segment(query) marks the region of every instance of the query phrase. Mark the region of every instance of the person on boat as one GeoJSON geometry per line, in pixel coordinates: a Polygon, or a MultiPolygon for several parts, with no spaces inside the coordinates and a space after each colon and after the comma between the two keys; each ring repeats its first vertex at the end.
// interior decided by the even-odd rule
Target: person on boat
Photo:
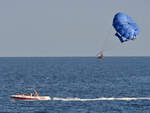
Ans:
{"type": "Polygon", "coordinates": [[[39,94],[37,93],[35,93],[34,96],[39,96],[39,94]]]}
{"type": "Polygon", "coordinates": [[[17,95],[21,95],[20,91],[19,93],[18,91],[17,95]]]}

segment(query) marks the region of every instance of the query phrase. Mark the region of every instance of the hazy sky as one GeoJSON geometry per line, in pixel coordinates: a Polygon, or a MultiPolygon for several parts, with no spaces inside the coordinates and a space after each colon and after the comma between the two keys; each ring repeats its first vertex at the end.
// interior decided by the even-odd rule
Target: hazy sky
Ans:
{"type": "Polygon", "coordinates": [[[112,28],[112,24],[113,16],[118,12],[122,12],[126,13],[132,17],[138,24],[140,28],[140,34],[137,40],[128,42],[122,47],[117,39],[115,44],[117,47],[113,49],[105,51],[104,54],[107,56],[150,56],[150,39],[149,35],[150,31],[150,0],[0,0],[0,56],[96,56],[97,52],[101,50],[101,47],[113,45],[110,40],[106,41],[105,40],[113,38],[114,31],[112,28]]]}

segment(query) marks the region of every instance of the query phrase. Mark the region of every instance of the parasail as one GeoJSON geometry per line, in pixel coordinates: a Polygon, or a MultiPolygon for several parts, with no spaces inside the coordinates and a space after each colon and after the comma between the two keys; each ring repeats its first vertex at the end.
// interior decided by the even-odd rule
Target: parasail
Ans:
{"type": "Polygon", "coordinates": [[[131,17],[124,13],[119,13],[121,12],[117,13],[114,17],[113,22],[113,26],[116,31],[115,37],[116,35],[119,39],[121,43],[125,42],[129,40],[135,40],[137,35],[139,34],[139,28],[137,24],[135,22],[131,17]]]}

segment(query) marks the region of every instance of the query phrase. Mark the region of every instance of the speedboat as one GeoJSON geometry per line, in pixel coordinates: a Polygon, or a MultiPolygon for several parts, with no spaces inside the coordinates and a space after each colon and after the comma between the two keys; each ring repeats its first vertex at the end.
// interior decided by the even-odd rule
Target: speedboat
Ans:
{"type": "Polygon", "coordinates": [[[31,94],[23,94],[17,93],[19,94],[11,95],[11,97],[12,99],[17,100],[30,101],[44,100],[50,100],[52,99],[48,96],[40,96],[35,89],[32,88],[34,92],[34,94],[30,93],[31,94]]]}
{"type": "Polygon", "coordinates": [[[19,95],[11,95],[11,99],[12,98],[16,100],[27,100],[31,101],[42,100],[50,100],[52,99],[48,96],[33,96],[21,94],[19,95]]]}

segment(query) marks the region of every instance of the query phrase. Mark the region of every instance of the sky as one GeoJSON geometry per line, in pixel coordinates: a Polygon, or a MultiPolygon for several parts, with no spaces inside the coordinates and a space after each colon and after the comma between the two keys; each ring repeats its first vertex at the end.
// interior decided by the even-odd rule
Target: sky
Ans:
{"type": "Polygon", "coordinates": [[[38,57],[71,56],[94,56],[103,49],[106,49],[103,54],[106,56],[150,56],[150,39],[149,35],[150,29],[150,0],[0,0],[0,57],[38,57]],[[123,12],[131,16],[136,22],[139,26],[140,30],[140,34],[135,41],[130,41],[125,44],[121,44],[116,37],[114,37],[115,32],[112,26],[112,22],[114,15],[119,12],[123,12]]]}

